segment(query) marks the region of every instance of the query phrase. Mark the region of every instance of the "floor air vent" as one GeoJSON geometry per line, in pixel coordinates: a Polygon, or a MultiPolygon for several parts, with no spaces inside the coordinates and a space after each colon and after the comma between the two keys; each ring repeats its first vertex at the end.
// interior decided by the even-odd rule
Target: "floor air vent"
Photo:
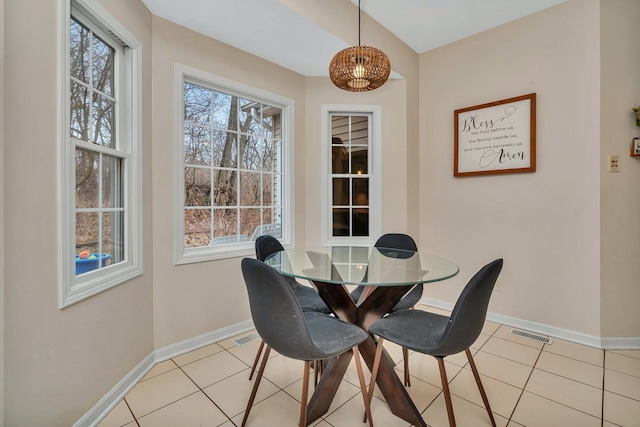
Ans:
{"type": "Polygon", "coordinates": [[[550,338],[546,336],[541,335],[516,329],[511,329],[510,334],[518,336],[547,344],[551,344],[553,340],[550,338]]]}
{"type": "Polygon", "coordinates": [[[241,346],[253,341],[254,341],[260,338],[258,334],[259,333],[255,333],[233,340],[233,343],[237,346],[241,346]]]}

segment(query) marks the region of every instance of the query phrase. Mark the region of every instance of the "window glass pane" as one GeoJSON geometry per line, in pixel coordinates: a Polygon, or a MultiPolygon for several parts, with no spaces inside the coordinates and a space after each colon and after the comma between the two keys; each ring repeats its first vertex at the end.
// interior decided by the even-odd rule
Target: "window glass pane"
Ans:
{"type": "Polygon", "coordinates": [[[185,209],[184,216],[185,220],[184,227],[184,241],[185,247],[195,247],[208,245],[211,238],[211,211],[208,209],[185,209]]]}
{"type": "Polygon", "coordinates": [[[83,141],[89,141],[89,125],[90,93],[84,85],[72,81],[70,91],[70,136],[83,141]]]}
{"type": "Polygon", "coordinates": [[[344,174],[349,172],[349,166],[348,162],[349,156],[347,149],[344,147],[340,138],[335,138],[335,136],[332,140],[332,168],[331,173],[336,174],[344,174]]]}
{"type": "Polygon", "coordinates": [[[114,110],[114,102],[104,96],[94,93],[93,99],[92,116],[92,125],[94,128],[93,142],[99,145],[115,148],[114,110]]]}
{"type": "Polygon", "coordinates": [[[264,149],[264,142],[262,138],[254,135],[246,135],[242,134],[240,137],[240,144],[241,150],[240,159],[240,168],[243,169],[258,171],[262,170],[261,162],[262,162],[261,154],[264,149]]]}
{"type": "Polygon", "coordinates": [[[214,209],[214,237],[237,236],[237,231],[238,209],[214,209]]]}
{"type": "Polygon", "coordinates": [[[333,213],[333,217],[332,236],[349,236],[349,230],[350,226],[349,217],[349,209],[338,209],[334,208],[332,211],[333,213]]]}
{"type": "Polygon", "coordinates": [[[76,248],[76,256],[83,252],[88,251],[91,253],[96,253],[99,248],[98,242],[99,242],[99,212],[81,212],[76,214],[75,222],[76,226],[76,240],[75,244],[76,248]]]}
{"type": "Polygon", "coordinates": [[[272,138],[276,137],[276,131],[277,133],[276,124],[276,118],[279,122],[279,110],[277,110],[272,107],[267,106],[263,106],[263,111],[262,132],[264,136],[268,138],[272,138]]]}
{"type": "Polygon", "coordinates": [[[261,106],[259,103],[242,100],[242,108],[240,112],[240,131],[247,134],[254,135],[258,135],[262,134],[261,119],[261,106]]]}
{"type": "Polygon", "coordinates": [[[211,118],[211,106],[212,95],[210,90],[188,83],[184,83],[184,123],[194,124],[209,125],[211,118]]]}
{"type": "Polygon", "coordinates": [[[262,175],[262,202],[263,206],[271,206],[279,204],[277,198],[280,194],[281,191],[279,187],[279,176],[270,173],[266,173],[262,175]]]}
{"type": "Polygon", "coordinates": [[[82,149],[76,149],[75,160],[75,180],[76,208],[99,208],[99,154],[94,152],[82,149]]]}
{"type": "Polygon", "coordinates": [[[350,145],[368,145],[368,117],[364,116],[351,116],[351,122],[350,145]]]}
{"type": "Polygon", "coordinates": [[[120,208],[124,207],[124,200],[123,198],[124,192],[122,176],[122,164],[123,160],[109,155],[102,155],[102,206],[106,208],[120,208]]]}
{"type": "Polygon", "coordinates": [[[342,143],[348,143],[350,138],[349,134],[350,126],[350,116],[332,116],[332,137],[340,139],[342,143]]]}
{"type": "Polygon", "coordinates": [[[232,132],[218,131],[214,131],[213,163],[213,166],[232,168],[237,166],[237,134],[232,132]]]}
{"type": "Polygon", "coordinates": [[[244,172],[240,172],[240,206],[261,206],[261,182],[260,173],[244,172]]]}
{"type": "Polygon", "coordinates": [[[349,178],[333,178],[333,205],[340,206],[345,206],[349,205],[350,198],[349,195],[349,178]]]}
{"type": "Polygon", "coordinates": [[[240,227],[241,233],[247,235],[252,236],[257,227],[261,224],[261,209],[257,208],[250,208],[246,209],[240,209],[240,227]]]}
{"type": "Polygon", "coordinates": [[[356,206],[364,206],[369,204],[369,178],[355,178],[352,180],[353,190],[353,200],[352,204],[356,206]]]}
{"type": "Polygon", "coordinates": [[[124,260],[124,253],[123,249],[124,243],[124,211],[117,211],[115,212],[106,212],[103,214],[102,235],[102,253],[110,255],[109,259],[104,263],[108,264],[120,262],[124,260]]]}
{"type": "Polygon", "coordinates": [[[354,208],[352,214],[352,236],[369,236],[369,208],[354,208]]]}
{"type": "Polygon", "coordinates": [[[238,101],[237,97],[233,97],[230,95],[217,92],[213,92],[213,116],[214,126],[225,129],[233,130],[237,130],[237,109],[238,101]]]}
{"type": "Polygon", "coordinates": [[[247,99],[240,98],[238,102],[239,102],[239,111],[240,131],[242,132],[249,133],[248,128],[253,120],[253,111],[255,107],[256,103],[247,99]]]}
{"type": "Polygon", "coordinates": [[[236,181],[237,177],[237,171],[233,170],[219,169],[214,169],[214,198],[213,202],[214,206],[238,206],[238,197],[236,181]]]}
{"type": "Polygon", "coordinates": [[[87,29],[74,19],[71,19],[70,24],[70,75],[85,83],[89,83],[90,57],[90,33],[87,29]]]}
{"type": "Polygon", "coordinates": [[[351,147],[351,170],[353,174],[368,174],[368,151],[367,147],[351,147]]]}
{"type": "Polygon", "coordinates": [[[268,171],[279,172],[278,168],[281,166],[278,161],[280,157],[281,149],[281,141],[277,140],[267,139],[260,140],[260,144],[259,148],[261,152],[260,155],[262,162],[261,169],[264,171],[268,171]]]}
{"type": "Polygon", "coordinates": [[[211,165],[212,141],[211,129],[200,126],[184,125],[184,162],[188,165],[211,165]]]}
{"type": "Polygon", "coordinates": [[[237,162],[238,153],[237,138],[237,133],[216,130],[213,133],[213,147],[211,163],[213,166],[224,167],[233,167],[237,162]]]}
{"type": "Polygon", "coordinates": [[[197,168],[185,167],[184,179],[185,187],[185,206],[211,206],[211,170],[204,168],[197,168]]]}
{"type": "Polygon", "coordinates": [[[108,45],[101,39],[94,35],[93,40],[93,79],[92,84],[94,88],[108,95],[113,96],[114,65],[114,49],[108,45]]]}
{"type": "Polygon", "coordinates": [[[271,209],[263,209],[262,214],[263,234],[269,234],[275,237],[282,238],[282,228],[281,224],[282,214],[282,209],[273,208],[271,209]]]}

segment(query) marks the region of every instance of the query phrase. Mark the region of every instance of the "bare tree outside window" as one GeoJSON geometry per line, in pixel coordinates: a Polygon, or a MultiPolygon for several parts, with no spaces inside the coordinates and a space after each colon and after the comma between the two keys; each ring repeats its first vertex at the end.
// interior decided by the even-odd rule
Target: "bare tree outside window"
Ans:
{"type": "Polygon", "coordinates": [[[282,109],[219,91],[195,83],[184,82],[184,131],[183,135],[184,159],[184,246],[189,247],[235,243],[260,235],[267,225],[281,224],[282,214],[282,171],[280,166],[282,153],[282,109]]]}

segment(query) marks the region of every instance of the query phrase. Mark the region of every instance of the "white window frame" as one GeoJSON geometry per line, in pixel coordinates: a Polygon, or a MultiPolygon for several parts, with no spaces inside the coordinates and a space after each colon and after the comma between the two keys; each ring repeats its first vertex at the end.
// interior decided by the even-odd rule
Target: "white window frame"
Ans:
{"type": "Polygon", "coordinates": [[[321,168],[322,179],[321,192],[322,207],[321,214],[321,245],[334,245],[343,244],[372,246],[382,230],[382,203],[381,134],[381,105],[357,105],[323,104],[321,108],[321,139],[322,143],[321,168]],[[337,114],[352,115],[365,114],[370,115],[370,144],[371,168],[369,182],[369,218],[370,236],[332,236],[331,187],[331,140],[332,134],[330,117],[337,114]]]}
{"type": "Polygon", "coordinates": [[[255,255],[255,241],[250,241],[221,245],[184,248],[184,132],[184,84],[185,80],[216,90],[280,108],[282,113],[282,235],[279,240],[285,248],[290,247],[294,240],[295,220],[293,213],[295,172],[293,163],[294,155],[294,118],[295,102],[291,99],[182,64],[176,63],[174,73],[175,127],[174,178],[174,261],[175,265],[245,256],[255,255]]]}
{"type": "MultiPolygon", "coordinates": [[[[59,271],[59,308],[63,308],[127,281],[143,273],[142,144],[143,139],[142,130],[143,117],[142,110],[142,44],[103,7],[95,0],[64,0],[60,9],[60,27],[59,44],[60,60],[58,97],[60,104],[58,121],[60,125],[58,158],[59,168],[58,186],[60,193],[59,216],[60,220],[59,231],[60,251],[58,255],[59,271]],[[124,194],[124,257],[122,261],[105,268],[100,268],[92,272],[76,276],[74,263],[76,242],[75,237],[75,145],[70,136],[70,116],[69,23],[72,13],[85,24],[107,33],[110,39],[118,40],[125,48],[121,63],[116,65],[117,92],[116,121],[116,138],[118,150],[126,153],[122,167],[122,175],[124,194]]],[[[95,151],[106,151],[100,147],[95,147],[95,151]]]]}

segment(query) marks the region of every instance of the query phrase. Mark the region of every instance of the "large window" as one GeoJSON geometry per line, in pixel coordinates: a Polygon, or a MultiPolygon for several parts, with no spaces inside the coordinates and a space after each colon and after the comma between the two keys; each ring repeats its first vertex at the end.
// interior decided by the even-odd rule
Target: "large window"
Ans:
{"type": "Polygon", "coordinates": [[[64,67],[65,80],[61,85],[67,95],[63,106],[65,122],[61,156],[62,230],[61,283],[60,306],[65,306],[129,279],[141,273],[139,245],[141,226],[139,219],[141,209],[134,203],[139,196],[139,105],[136,98],[140,84],[135,72],[140,64],[139,43],[100,6],[92,0],[82,0],[71,3],[71,9],[65,12],[67,26],[64,67]]]}
{"type": "Polygon", "coordinates": [[[289,101],[229,82],[216,76],[185,72],[182,79],[180,95],[183,103],[180,109],[182,134],[180,141],[182,162],[180,228],[182,233],[176,262],[186,262],[252,253],[253,241],[260,235],[269,234],[286,241],[290,224],[286,155],[289,101]]]}
{"type": "Polygon", "coordinates": [[[326,179],[325,192],[326,207],[325,216],[324,241],[331,243],[346,242],[368,244],[380,233],[380,201],[379,132],[379,109],[371,107],[350,107],[338,106],[331,108],[326,106],[322,109],[327,131],[324,138],[327,142],[324,150],[326,179]]]}

